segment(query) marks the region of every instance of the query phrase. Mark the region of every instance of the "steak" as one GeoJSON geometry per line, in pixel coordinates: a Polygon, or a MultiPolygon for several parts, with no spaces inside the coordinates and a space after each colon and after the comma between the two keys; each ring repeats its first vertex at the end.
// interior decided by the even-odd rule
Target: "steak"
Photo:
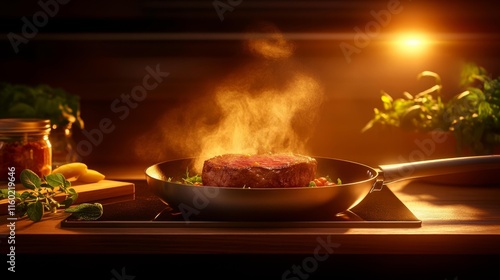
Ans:
{"type": "Polygon", "coordinates": [[[208,186],[243,188],[285,188],[306,187],[315,178],[317,169],[317,162],[314,158],[307,156],[295,154],[259,154],[255,155],[237,154],[226,154],[213,157],[204,161],[202,172],[202,177],[203,185],[208,186]]]}

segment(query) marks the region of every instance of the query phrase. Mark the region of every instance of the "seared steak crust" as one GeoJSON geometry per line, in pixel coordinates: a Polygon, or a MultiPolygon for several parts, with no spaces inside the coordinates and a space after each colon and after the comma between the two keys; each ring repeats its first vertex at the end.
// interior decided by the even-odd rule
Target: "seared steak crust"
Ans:
{"type": "Polygon", "coordinates": [[[317,167],[317,161],[313,158],[308,156],[293,154],[262,154],[256,155],[234,154],[224,154],[209,159],[204,162],[202,173],[202,177],[203,185],[208,186],[243,188],[284,188],[305,187],[315,178],[317,167]]]}

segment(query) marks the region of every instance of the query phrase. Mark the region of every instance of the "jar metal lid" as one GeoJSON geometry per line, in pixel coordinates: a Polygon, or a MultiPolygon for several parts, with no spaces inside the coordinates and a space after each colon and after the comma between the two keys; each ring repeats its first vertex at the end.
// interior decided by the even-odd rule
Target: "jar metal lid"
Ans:
{"type": "Polygon", "coordinates": [[[5,133],[41,133],[48,134],[50,131],[50,120],[46,119],[41,119],[19,118],[6,118],[4,119],[0,119],[0,132],[5,133]]]}

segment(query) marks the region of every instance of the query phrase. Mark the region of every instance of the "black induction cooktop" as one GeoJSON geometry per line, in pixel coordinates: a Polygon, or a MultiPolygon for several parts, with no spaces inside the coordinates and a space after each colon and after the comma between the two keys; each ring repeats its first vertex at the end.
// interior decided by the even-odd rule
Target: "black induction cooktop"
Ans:
{"type": "Polygon", "coordinates": [[[393,228],[410,228],[421,227],[422,222],[398,199],[388,186],[384,186],[381,190],[370,193],[356,206],[348,211],[341,213],[326,220],[288,221],[225,221],[209,220],[183,219],[183,215],[177,213],[155,195],[149,191],[145,180],[130,181],[135,184],[135,195],[131,197],[116,198],[111,202],[101,201],[104,209],[103,215],[99,219],[92,221],[81,221],[70,216],[61,222],[61,226],[65,228],[86,228],[90,227],[97,228],[202,228],[213,227],[235,228],[248,227],[259,228],[263,227],[272,228],[294,227],[303,228],[393,228]]]}

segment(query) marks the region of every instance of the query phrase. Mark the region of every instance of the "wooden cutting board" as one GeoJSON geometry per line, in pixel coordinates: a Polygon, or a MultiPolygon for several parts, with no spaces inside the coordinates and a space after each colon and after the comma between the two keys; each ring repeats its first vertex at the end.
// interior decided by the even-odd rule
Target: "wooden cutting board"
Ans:
{"type": "MultiPolygon", "coordinates": [[[[84,184],[72,182],[72,186],[78,194],[78,198],[75,204],[87,202],[108,202],[113,199],[133,199],[135,192],[135,184],[128,182],[109,180],[103,180],[96,183],[84,184]]],[[[8,199],[0,200],[0,215],[6,215],[7,211],[8,199]]],[[[20,193],[26,191],[24,188],[18,187],[15,192],[20,193]]],[[[56,200],[60,201],[64,198],[63,194],[56,197],[56,200]]],[[[1,185],[0,188],[7,188],[7,185],[1,185]]]]}

